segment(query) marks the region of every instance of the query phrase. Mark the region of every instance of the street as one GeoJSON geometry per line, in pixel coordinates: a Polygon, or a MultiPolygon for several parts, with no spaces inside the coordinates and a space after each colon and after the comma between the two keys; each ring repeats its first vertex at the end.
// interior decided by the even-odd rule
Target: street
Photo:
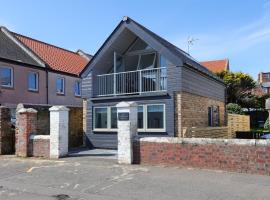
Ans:
{"type": "Polygon", "coordinates": [[[75,200],[102,200],[107,199],[112,200],[141,199],[139,200],[160,199],[174,200],[178,199],[201,200],[213,199],[218,200],[228,199],[235,200],[260,199],[258,200],[270,199],[270,177],[264,176],[203,170],[135,165],[118,165],[115,159],[101,158],[83,155],[65,158],[58,160],[46,160],[30,158],[26,159],[9,156],[0,156],[0,200],[45,200],[49,199],[60,200],[70,199],[75,200]]]}

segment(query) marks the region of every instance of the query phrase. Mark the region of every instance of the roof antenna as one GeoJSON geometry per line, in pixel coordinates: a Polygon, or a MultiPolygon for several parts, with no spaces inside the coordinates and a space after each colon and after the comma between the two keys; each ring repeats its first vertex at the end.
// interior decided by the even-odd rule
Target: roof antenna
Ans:
{"type": "Polygon", "coordinates": [[[194,38],[190,36],[189,36],[187,40],[188,50],[187,48],[188,55],[190,52],[190,46],[194,45],[194,42],[198,40],[200,40],[195,38],[194,38]]]}
{"type": "Polygon", "coordinates": [[[128,20],[128,16],[124,16],[123,19],[123,21],[127,21],[128,20]]]}

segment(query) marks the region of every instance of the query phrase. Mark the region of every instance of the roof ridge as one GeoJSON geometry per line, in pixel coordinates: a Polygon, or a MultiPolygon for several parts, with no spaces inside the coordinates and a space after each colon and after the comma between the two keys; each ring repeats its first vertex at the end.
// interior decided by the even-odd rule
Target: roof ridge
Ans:
{"type": "Polygon", "coordinates": [[[224,61],[228,62],[230,60],[227,58],[223,58],[225,59],[220,59],[210,60],[198,61],[201,62],[211,62],[220,61],[224,61]]]}
{"type": "Polygon", "coordinates": [[[53,46],[52,47],[60,49],[74,54],[80,56],[78,53],[71,50],[65,49],[65,48],[54,45],[40,40],[38,39],[37,39],[24,35],[14,32],[10,31],[11,33],[16,35],[20,36],[33,40],[37,42],[42,43],[49,46],[53,46]]]}

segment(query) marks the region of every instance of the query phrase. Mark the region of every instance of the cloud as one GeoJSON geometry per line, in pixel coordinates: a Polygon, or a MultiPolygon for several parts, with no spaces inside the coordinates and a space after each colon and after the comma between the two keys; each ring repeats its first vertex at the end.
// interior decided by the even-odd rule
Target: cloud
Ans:
{"type": "MultiPolygon", "coordinates": [[[[205,33],[199,33],[191,36],[198,39],[190,49],[190,53],[196,58],[201,59],[199,60],[227,57],[236,53],[246,50],[255,46],[266,42],[270,42],[270,0],[263,5],[263,15],[255,21],[244,25],[235,29],[226,30],[221,32],[205,33]]],[[[173,41],[174,43],[184,50],[187,50],[187,38],[181,37],[173,41]]]]}

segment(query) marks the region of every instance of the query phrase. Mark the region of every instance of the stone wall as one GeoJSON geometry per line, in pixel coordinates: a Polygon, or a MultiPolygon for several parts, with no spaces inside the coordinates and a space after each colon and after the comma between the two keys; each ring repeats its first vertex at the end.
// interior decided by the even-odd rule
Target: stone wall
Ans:
{"type": "Polygon", "coordinates": [[[29,143],[28,154],[29,156],[38,157],[49,158],[50,156],[50,135],[32,135],[31,134],[29,143]]]}
{"type": "Polygon", "coordinates": [[[191,127],[193,128],[187,128],[185,132],[184,130],[183,137],[190,138],[225,138],[227,139],[232,138],[230,133],[228,131],[228,127],[213,127],[199,128],[195,128],[191,127]]]}
{"type": "Polygon", "coordinates": [[[193,127],[197,127],[199,128],[204,127],[208,127],[208,107],[212,106],[219,109],[219,116],[216,116],[217,111],[213,113],[214,117],[214,126],[222,126],[226,125],[225,110],[225,103],[221,101],[216,100],[205,97],[192,94],[185,92],[175,93],[175,128],[176,136],[183,137],[183,130],[187,128],[193,127]]]}
{"type": "Polygon", "coordinates": [[[137,139],[134,143],[134,163],[139,163],[143,164],[172,166],[183,167],[188,167],[219,170],[257,174],[270,175],[270,140],[248,140],[226,139],[210,139],[188,138],[156,138],[145,138],[137,139]]]}
{"type": "Polygon", "coordinates": [[[236,137],[236,132],[249,132],[250,130],[250,116],[248,115],[229,114],[228,114],[228,129],[229,133],[233,139],[234,138],[236,137]]]}

